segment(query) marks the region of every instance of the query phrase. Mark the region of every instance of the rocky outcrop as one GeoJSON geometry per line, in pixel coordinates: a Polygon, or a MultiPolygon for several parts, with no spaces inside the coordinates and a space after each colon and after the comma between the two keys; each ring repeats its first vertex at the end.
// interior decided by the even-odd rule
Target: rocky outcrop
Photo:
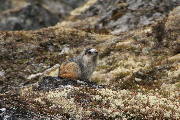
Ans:
{"type": "Polygon", "coordinates": [[[11,3],[10,0],[0,0],[0,11],[2,11],[10,8],[11,7],[11,3]]]}
{"type": "Polygon", "coordinates": [[[70,21],[68,22],[66,21],[62,23],[59,24],[62,25],[67,25],[67,24],[72,27],[80,28],[84,30],[90,31],[94,31],[100,33],[105,33],[109,32],[116,35],[120,33],[147,25],[151,24],[160,19],[162,19],[174,8],[180,4],[177,0],[170,1],[168,0],[161,1],[157,0],[150,0],[146,1],[140,0],[112,0],[108,1],[108,0],[104,1],[100,0],[92,0],[88,2],[83,6],[72,11],[71,14],[70,21]],[[71,19],[73,19],[73,21],[71,24],[71,19]]]}
{"type": "Polygon", "coordinates": [[[0,3],[1,3],[0,6],[0,16],[1,17],[0,22],[0,30],[33,30],[42,28],[55,25],[58,22],[62,21],[69,14],[71,10],[77,7],[85,2],[85,0],[59,0],[61,1],[53,0],[1,0],[0,3]]]}
{"type": "Polygon", "coordinates": [[[54,25],[59,21],[59,17],[55,14],[51,13],[50,11],[46,9],[42,6],[38,4],[31,4],[17,10],[9,11],[5,12],[0,15],[1,18],[0,23],[0,29],[3,30],[29,30],[38,29],[44,27],[46,27],[54,25]]]}

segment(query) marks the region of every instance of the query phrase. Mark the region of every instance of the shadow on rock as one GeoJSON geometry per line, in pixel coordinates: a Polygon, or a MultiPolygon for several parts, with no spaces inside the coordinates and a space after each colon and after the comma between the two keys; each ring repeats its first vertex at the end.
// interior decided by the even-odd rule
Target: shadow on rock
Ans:
{"type": "Polygon", "coordinates": [[[76,87],[83,86],[95,88],[101,88],[105,87],[101,85],[97,85],[95,82],[87,81],[74,80],[61,78],[57,77],[45,76],[47,77],[43,77],[38,84],[38,90],[49,90],[61,87],[67,87],[72,86],[76,87]]]}

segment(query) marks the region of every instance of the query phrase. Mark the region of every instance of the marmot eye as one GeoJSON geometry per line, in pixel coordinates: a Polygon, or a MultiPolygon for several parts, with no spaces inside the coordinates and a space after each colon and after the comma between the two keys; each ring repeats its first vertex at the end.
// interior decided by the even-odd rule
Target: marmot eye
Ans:
{"type": "Polygon", "coordinates": [[[90,54],[93,52],[89,51],[86,53],[90,54]]]}

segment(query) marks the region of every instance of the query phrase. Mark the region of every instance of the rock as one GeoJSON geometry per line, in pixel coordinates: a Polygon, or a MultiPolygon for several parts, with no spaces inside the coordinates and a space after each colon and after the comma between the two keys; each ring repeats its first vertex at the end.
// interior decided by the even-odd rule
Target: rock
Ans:
{"type": "Polygon", "coordinates": [[[54,14],[42,6],[38,4],[30,4],[26,6],[17,10],[12,11],[2,14],[0,14],[1,19],[0,22],[0,29],[3,30],[31,30],[38,29],[44,27],[46,27],[54,25],[59,21],[59,17],[55,14],[54,14]]]}
{"type": "Polygon", "coordinates": [[[0,71],[0,77],[2,77],[6,74],[5,73],[4,71],[0,71]]]}
{"type": "Polygon", "coordinates": [[[32,79],[39,78],[37,77],[47,76],[58,77],[59,72],[59,68],[60,66],[61,65],[57,64],[52,67],[48,69],[41,73],[39,73],[33,74],[27,77],[27,79],[31,80],[32,79]]]}
{"type": "Polygon", "coordinates": [[[69,15],[70,12],[74,9],[80,6],[85,2],[88,0],[57,0],[59,1],[55,0],[42,0],[42,3],[50,10],[55,13],[59,14],[61,17],[65,17],[65,16],[69,15]]]}
{"type": "Polygon", "coordinates": [[[70,53],[70,47],[69,49],[68,45],[64,47],[60,53],[60,55],[66,54],[70,53]]]}
{"type": "Polygon", "coordinates": [[[138,82],[142,81],[142,79],[136,78],[135,77],[135,81],[138,82]]]}
{"type": "Polygon", "coordinates": [[[87,81],[83,81],[75,80],[67,79],[57,78],[59,77],[45,76],[47,77],[42,77],[42,80],[41,78],[38,84],[38,88],[36,89],[43,90],[52,90],[58,88],[74,87],[78,87],[82,86],[94,88],[101,88],[104,86],[98,85],[94,82],[87,81]]]}
{"type": "Polygon", "coordinates": [[[1,11],[11,8],[11,1],[9,0],[0,0],[0,11],[1,11]]]}
{"type": "Polygon", "coordinates": [[[1,13],[0,14],[1,19],[0,22],[0,30],[32,30],[41,28],[55,25],[57,22],[62,21],[68,14],[69,16],[70,11],[84,3],[87,0],[62,0],[58,1],[54,0],[36,0],[38,1],[30,0],[20,0],[22,1],[16,0],[1,0],[0,3],[0,11],[4,11],[1,13]]]}
{"type": "Polygon", "coordinates": [[[171,10],[177,6],[178,6],[178,0],[168,1],[170,0],[164,0],[163,2],[158,0],[151,0],[147,1],[137,0],[124,0],[126,1],[118,0],[104,1],[98,0],[94,0],[88,2],[83,6],[71,12],[72,14],[73,20],[74,20],[78,21],[75,25],[70,25],[68,26],[78,27],[82,20],[84,21],[88,21],[87,22],[85,26],[79,26],[80,29],[87,30],[92,29],[92,30],[96,29],[96,31],[101,31],[105,29],[110,30],[111,34],[116,34],[118,35],[119,33],[138,28],[147,25],[151,24],[160,19],[163,19],[171,10]],[[95,17],[96,18],[90,21],[92,22],[88,22],[90,18],[95,17]],[[79,23],[78,20],[81,20],[79,23]]]}
{"type": "Polygon", "coordinates": [[[0,119],[3,120],[20,120],[24,119],[29,120],[44,119],[51,119],[51,117],[46,116],[45,118],[43,115],[35,114],[29,111],[24,110],[26,109],[20,108],[1,108],[0,111],[0,119]]]}

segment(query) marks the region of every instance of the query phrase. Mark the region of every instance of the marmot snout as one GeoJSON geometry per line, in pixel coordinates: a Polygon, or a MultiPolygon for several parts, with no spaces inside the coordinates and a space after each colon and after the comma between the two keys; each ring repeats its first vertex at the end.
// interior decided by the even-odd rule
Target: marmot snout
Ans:
{"type": "Polygon", "coordinates": [[[75,80],[81,80],[85,81],[90,79],[92,74],[93,73],[95,69],[97,64],[98,52],[96,49],[92,48],[88,48],[86,49],[78,56],[67,61],[63,63],[62,64],[60,67],[59,77],[63,78],[67,78],[75,80]]]}

